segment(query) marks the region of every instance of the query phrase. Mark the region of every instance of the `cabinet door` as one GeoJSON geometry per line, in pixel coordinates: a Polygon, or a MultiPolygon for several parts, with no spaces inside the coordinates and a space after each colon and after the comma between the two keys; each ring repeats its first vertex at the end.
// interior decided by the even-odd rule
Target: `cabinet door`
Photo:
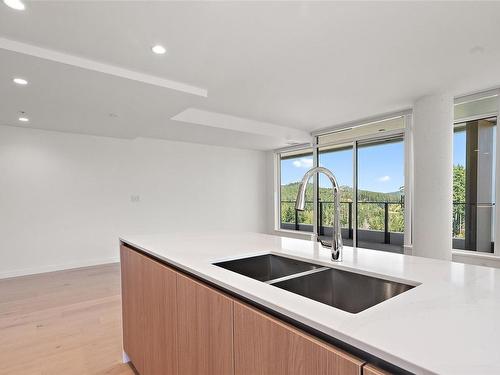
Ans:
{"type": "Polygon", "coordinates": [[[363,362],[357,358],[306,334],[268,315],[241,303],[234,302],[234,335],[235,357],[235,375],[345,375],[360,375],[363,362]]]}
{"type": "Polygon", "coordinates": [[[124,350],[130,358],[133,364],[141,375],[177,375],[177,346],[176,323],[177,319],[176,296],[176,273],[169,268],[139,253],[121,245],[122,297],[123,329],[123,340],[124,350]]]}
{"type": "Polygon", "coordinates": [[[366,364],[363,368],[363,375],[390,375],[392,374],[375,366],[371,364],[366,364]]]}
{"type": "Polygon", "coordinates": [[[177,279],[178,315],[178,349],[179,359],[178,366],[179,374],[186,375],[220,375],[233,374],[233,303],[232,299],[217,291],[188,277],[178,274],[177,279]]]}

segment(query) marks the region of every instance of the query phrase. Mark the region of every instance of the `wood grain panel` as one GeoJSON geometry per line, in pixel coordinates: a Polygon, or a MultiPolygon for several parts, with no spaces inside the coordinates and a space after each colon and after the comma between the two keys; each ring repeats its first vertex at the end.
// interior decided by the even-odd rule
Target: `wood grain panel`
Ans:
{"type": "Polygon", "coordinates": [[[391,373],[381,369],[371,364],[366,364],[363,368],[363,375],[392,375],[391,373]]]}
{"type": "Polygon", "coordinates": [[[233,374],[233,300],[221,293],[184,275],[177,274],[178,316],[178,366],[179,374],[186,375],[225,375],[233,374]]]}
{"type": "Polygon", "coordinates": [[[315,338],[258,310],[238,302],[234,302],[234,336],[235,358],[235,375],[354,375],[361,375],[361,366],[365,363],[357,358],[315,338]]]}
{"type": "Polygon", "coordinates": [[[144,369],[145,365],[145,355],[141,346],[144,337],[142,328],[144,324],[142,314],[143,310],[142,279],[143,275],[142,264],[142,260],[140,255],[121,245],[120,251],[121,265],[122,312],[123,330],[123,346],[125,351],[131,359],[138,370],[144,369]]]}
{"type": "Polygon", "coordinates": [[[177,327],[176,286],[176,272],[169,268],[142,255],[122,245],[121,248],[122,280],[123,331],[124,349],[141,375],[177,375],[177,327]]]}

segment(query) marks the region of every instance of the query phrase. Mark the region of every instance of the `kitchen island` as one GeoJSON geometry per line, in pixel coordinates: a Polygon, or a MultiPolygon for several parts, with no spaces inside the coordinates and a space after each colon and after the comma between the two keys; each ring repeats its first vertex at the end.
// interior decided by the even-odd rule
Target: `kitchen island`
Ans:
{"type": "Polygon", "coordinates": [[[122,236],[121,244],[124,329],[124,351],[141,374],[193,374],[202,372],[209,374],[293,373],[372,374],[395,373],[438,374],[489,374],[500,373],[497,339],[500,335],[500,270],[491,268],[364,249],[344,248],[344,260],[340,263],[331,263],[329,251],[315,242],[255,233],[206,233],[194,235],[176,234],[122,236]],[[411,285],[411,289],[357,313],[347,312],[215,265],[221,262],[263,254],[273,254],[310,263],[411,285]]]}

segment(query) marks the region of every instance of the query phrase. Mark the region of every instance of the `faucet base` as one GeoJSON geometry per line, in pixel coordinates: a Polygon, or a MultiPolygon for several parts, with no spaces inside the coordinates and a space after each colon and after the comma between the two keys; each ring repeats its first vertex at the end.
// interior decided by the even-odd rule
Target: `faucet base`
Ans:
{"type": "MultiPolygon", "coordinates": [[[[337,250],[337,253],[339,253],[336,258],[332,251],[332,253],[331,260],[334,262],[342,262],[341,250],[337,250]]],[[[327,241],[319,240],[320,244],[321,242],[322,247],[331,250],[332,248],[332,243],[327,241]]]]}
{"type": "Polygon", "coordinates": [[[328,241],[322,240],[318,238],[318,243],[319,241],[322,246],[322,247],[330,249],[332,248],[332,242],[328,241]]]}

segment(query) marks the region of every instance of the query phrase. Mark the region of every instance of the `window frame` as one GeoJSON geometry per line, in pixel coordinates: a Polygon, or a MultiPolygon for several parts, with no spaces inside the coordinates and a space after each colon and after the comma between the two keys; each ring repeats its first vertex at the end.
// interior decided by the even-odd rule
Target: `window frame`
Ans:
{"type": "MultiPolygon", "coordinates": [[[[359,126],[372,122],[387,120],[399,116],[404,116],[405,125],[403,130],[405,147],[404,153],[405,177],[405,228],[404,253],[412,255],[413,189],[413,161],[414,157],[413,150],[413,126],[412,109],[402,111],[345,123],[311,132],[311,143],[303,144],[274,150],[274,169],[275,173],[274,184],[275,188],[274,195],[274,231],[283,232],[305,238],[309,237],[314,238],[318,232],[317,223],[318,200],[317,195],[317,176],[314,180],[314,198],[313,233],[292,230],[280,229],[280,220],[281,216],[280,207],[280,185],[281,181],[280,154],[287,151],[303,148],[313,148],[313,166],[318,166],[318,148],[334,144],[336,142],[317,145],[317,137],[323,134],[335,132],[351,127],[359,126]]],[[[472,116],[456,118],[454,113],[452,126],[458,123],[476,120],[483,118],[497,116],[497,122],[500,118],[500,89],[491,89],[493,90],[482,91],[456,96],[454,100],[454,105],[461,104],[468,101],[474,101],[489,96],[496,96],[496,111],[485,113],[476,114],[472,116]]],[[[500,236],[500,204],[495,204],[495,241],[493,253],[481,253],[465,250],[453,249],[451,254],[471,258],[500,259],[500,254],[500,236]]],[[[500,150],[496,151],[496,169],[495,196],[500,198],[500,150]]],[[[500,146],[500,130],[497,130],[496,144],[500,146]]],[[[357,190],[356,183],[357,179],[355,175],[353,189],[357,190]]],[[[355,152],[353,158],[353,164],[357,163],[355,152]]],[[[345,139],[338,142],[344,144],[349,142],[345,139]]],[[[382,132],[379,136],[386,135],[382,132]]],[[[358,219],[356,214],[354,220],[358,219]]]]}
{"type": "MultiPolygon", "coordinates": [[[[313,228],[312,232],[287,229],[281,228],[281,163],[282,159],[281,155],[284,153],[304,151],[304,154],[310,154],[305,150],[310,150],[313,157],[313,166],[315,166],[315,154],[311,143],[307,143],[279,149],[274,151],[274,171],[275,169],[274,184],[275,188],[274,195],[275,199],[274,206],[274,230],[280,232],[299,234],[309,237],[313,236],[316,232],[316,222],[315,218],[316,210],[315,203],[313,206],[313,228]]],[[[313,185],[314,187],[314,192],[313,201],[316,202],[316,177],[314,177],[313,185]]]]}
{"type": "MultiPolygon", "coordinates": [[[[286,152],[310,149],[313,154],[313,168],[319,165],[319,149],[331,146],[352,144],[353,154],[353,189],[354,193],[353,208],[353,228],[357,228],[357,147],[359,142],[372,142],[399,137],[403,139],[404,145],[404,181],[405,209],[404,254],[411,254],[412,236],[412,211],[413,169],[412,136],[412,109],[402,111],[342,124],[333,127],[321,129],[311,133],[312,142],[291,147],[274,150],[275,174],[275,211],[274,230],[278,232],[284,232],[309,236],[316,239],[318,232],[318,213],[319,209],[318,194],[318,175],[314,176],[313,185],[314,198],[313,215],[313,232],[308,232],[284,229],[281,228],[281,154],[286,152]],[[320,136],[337,132],[350,128],[359,127],[377,122],[381,122],[393,119],[402,117],[404,126],[400,129],[391,130],[325,143],[319,144],[318,140],[320,136]]],[[[353,246],[357,244],[356,230],[353,230],[353,246]]]]}

